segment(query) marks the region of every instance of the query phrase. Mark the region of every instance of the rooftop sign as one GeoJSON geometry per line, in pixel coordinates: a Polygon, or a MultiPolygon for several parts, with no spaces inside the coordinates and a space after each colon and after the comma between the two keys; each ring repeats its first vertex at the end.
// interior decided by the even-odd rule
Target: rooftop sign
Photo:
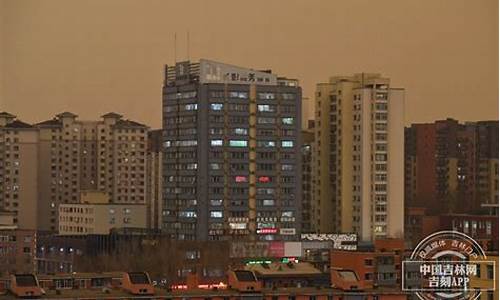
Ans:
{"type": "Polygon", "coordinates": [[[240,84],[276,85],[277,85],[277,76],[273,74],[241,67],[230,65],[205,59],[201,59],[200,62],[200,78],[199,76],[200,83],[217,83],[240,84]]]}
{"type": "Polygon", "coordinates": [[[333,249],[342,250],[349,250],[353,251],[357,250],[357,234],[302,234],[300,238],[304,241],[331,241],[333,244],[333,249]]]}

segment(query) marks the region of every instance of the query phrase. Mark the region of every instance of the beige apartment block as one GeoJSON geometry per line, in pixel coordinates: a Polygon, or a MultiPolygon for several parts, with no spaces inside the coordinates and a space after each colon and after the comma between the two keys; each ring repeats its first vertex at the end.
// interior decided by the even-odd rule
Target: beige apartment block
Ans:
{"type": "Polygon", "coordinates": [[[147,126],[133,121],[124,119],[121,115],[114,113],[105,114],[100,121],[82,121],[77,119],[77,115],[68,112],[64,112],[47,121],[41,122],[35,125],[39,132],[39,187],[38,226],[40,230],[56,231],[58,227],[58,205],[65,203],[81,203],[80,191],[96,191],[106,193],[112,203],[137,204],[144,204],[146,200],[146,158],[147,126]]]}
{"type": "Polygon", "coordinates": [[[38,186],[37,182],[38,154],[38,143],[39,139],[38,130],[32,126],[17,119],[16,116],[6,112],[0,112],[0,210],[11,212],[14,214],[13,221],[16,226],[21,229],[36,229],[37,223],[37,206],[38,186]]]}
{"type": "Polygon", "coordinates": [[[109,234],[113,228],[146,228],[147,224],[146,215],[146,204],[119,204],[105,203],[85,204],[59,204],[59,235],[75,235],[98,234],[109,234]]]}
{"type": "Polygon", "coordinates": [[[360,239],[369,241],[377,238],[398,237],[403,236],[404,158],[404,89],[391,88],[389,79],[377,74],[362,73],[351,76],[341,76],[331,77],[328,83],[321,83],[317,85],[315,100],[315,140],[313,146],[313,187],[312,214],[316,218],[312,221],[313,231],[322,233],[343,232],[356,232],[360,239]]]}

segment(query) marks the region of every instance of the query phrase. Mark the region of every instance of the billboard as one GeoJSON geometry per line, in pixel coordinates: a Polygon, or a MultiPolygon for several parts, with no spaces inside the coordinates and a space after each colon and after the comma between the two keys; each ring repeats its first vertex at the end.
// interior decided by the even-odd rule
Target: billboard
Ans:
{"type": "Polygon", "coordinates": [[[277,76],[267,72],[258,71],[213,61],[204,59],[200,59],[200,83],[216,83],[239,84],[248,84],[271,85],[277,85],[277,76]]]}
{"type": "Polygon", "coordinates": [[[332,241],[332,249],[343,250],[348,250],[353,251],[357,250],[357,235],[351,233],[349,234],[302,234],[300,238],[304,241],[332,241]]]}

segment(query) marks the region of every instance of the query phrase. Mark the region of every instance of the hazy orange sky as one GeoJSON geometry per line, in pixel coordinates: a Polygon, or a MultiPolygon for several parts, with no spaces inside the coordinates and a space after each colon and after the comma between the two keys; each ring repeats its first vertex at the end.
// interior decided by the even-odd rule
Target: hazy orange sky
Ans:
{"type": "Polygon", "coordinates": [[[312,97],[316,83],[328,81],[328,76],[358,72],[379,72],[391,78],[393,86],[406,88],[406,122],[426,122],[450,116],[462,120],[498,119],[498,0],[322,0],[284,1],[262,0],[230,1],[104,0],[0,0],[0,111],[6,110],[31,123],[51,118],[55,113],[68,110],[78,114],[81,119],[95,119],[105,112],[116,111],[132,119],[157,127],[161,125],[161,93],[163,65],[174,63],[174,33],[178,32],[177,60],[186,60],[185,32],[189,29],[191,38],[191,59],[206,58],[253,68],[269,68],[281,75],[300,79],[304,95],[312,97]]]}

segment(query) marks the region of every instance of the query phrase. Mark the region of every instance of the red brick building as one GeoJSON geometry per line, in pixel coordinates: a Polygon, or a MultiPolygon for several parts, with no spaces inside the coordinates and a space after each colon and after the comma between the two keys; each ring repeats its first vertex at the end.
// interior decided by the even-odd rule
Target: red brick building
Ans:
{"type": "Polygon", "coordinates": [[[464,124],[452,119],[448,119],[426,124],[414,124],[410,127],[405,128],[405,207],[425,207],[428,213],[435,215],[446,213],[460,213],[475,214],[481,212],[481,205],[498,203],[498,121],[469,122],[464,124]]]}
{"type": "MultiPolygon", "coordinates": [[[[400,286],[401,280],[400,275],[402,256],[404,255],[405,247],[403,239],[385,239],[383,240],[375,240],[373,247],[364,249],[361,248],[357,251],[352,251],[332,250],[331,255],[331,266],[332,270],[337,269],[345,269],[354,271],[358,277],[362,287],[368,289],[376,287],[383,287],[396,288],[400,286]]],[[[334,275],[332,273],[332,281],[334,275]]]]}
{"type": "Polygon", "coordinates": [[[448,214],[436,216],[428,216],[424,208],[419,208],[411,207],[407,209],[407,214],[405,228],[405,237],[411,247],[417,246],[418,242],[430,234],[438,231],[449,230],[453,230],[465,233],[476,240],[480,244],[484,250],[493,251],[498,251],[498,216],[463,214],[448,214]]]}
{"type": "Polygon", "coordinates": [[[33,273],[35,269],[36,239],[36,233],[34,230],[12,229],[4,229],[0,228],[0,275],[5,275],[9,273],[33,273]]]}

